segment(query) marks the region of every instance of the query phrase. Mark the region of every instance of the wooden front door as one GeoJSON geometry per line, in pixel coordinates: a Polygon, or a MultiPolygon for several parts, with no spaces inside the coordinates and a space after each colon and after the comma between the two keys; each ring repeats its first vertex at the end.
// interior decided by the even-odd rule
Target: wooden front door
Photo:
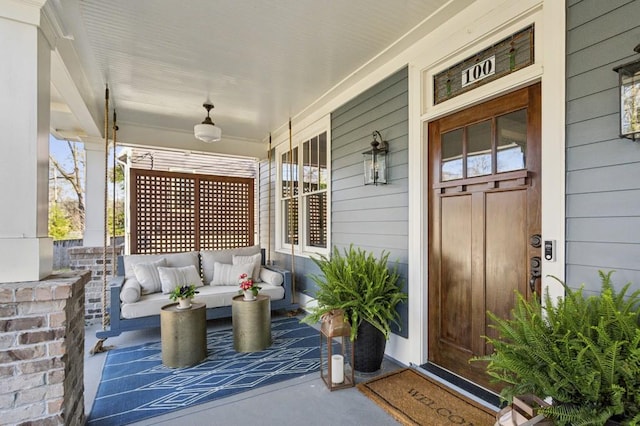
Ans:
{"type": "Polygon", "coordinates": [[[515,303],[515,290],[531,298],[532,288],[540,294],[540,279],[534,276],[540,255],[540,83],[428,123],[430,172],[429,177],[429,361],[485,387],[496,390],[495,385],[490,385],[482,363],[468,363],[471,357],[485,354],[490,350],[482,335],[496,335],[488,325],[487,310],[507,318],[515,303]]]}

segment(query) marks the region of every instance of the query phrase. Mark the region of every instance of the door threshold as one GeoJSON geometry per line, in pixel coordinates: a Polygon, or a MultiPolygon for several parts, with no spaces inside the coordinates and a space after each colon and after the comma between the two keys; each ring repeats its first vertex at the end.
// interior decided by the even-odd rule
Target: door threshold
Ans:
{"type": "Polygon", "coordinates": [[[497,410],[505,403],[501,403],[500,396],[491,391],[477,385],[462,377],[432,363],[426,363],[418,366],[416,366],[424,372],[434,376],[447,384],[451,385],[471,395],[480,402],[497,410]]]}

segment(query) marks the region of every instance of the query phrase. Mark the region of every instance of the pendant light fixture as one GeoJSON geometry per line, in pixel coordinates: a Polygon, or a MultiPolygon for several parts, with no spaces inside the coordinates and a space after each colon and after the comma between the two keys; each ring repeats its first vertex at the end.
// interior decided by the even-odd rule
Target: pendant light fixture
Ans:
{"type": "Polygon", "coordinates": [[[202,123],[194,125],[194,134],[196,138],[204,142],[209,143],[215,142],[221,140],[221,128],[216,126],[210,117],[210,110],[214,108],[213,104],[208,101],[203,104],[203,106],[207,111],[207,116],[202,123]]]}

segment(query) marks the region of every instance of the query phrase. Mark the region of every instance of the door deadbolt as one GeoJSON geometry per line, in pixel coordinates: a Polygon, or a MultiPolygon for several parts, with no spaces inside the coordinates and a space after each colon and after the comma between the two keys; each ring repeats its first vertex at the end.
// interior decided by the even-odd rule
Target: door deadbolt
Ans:
{"type": "Polygon", "coordinates": [[[539,234],[532,234],[530,238],[530,245],[535,248],[540,248],[542,244],[541,235],[539,234]]]}

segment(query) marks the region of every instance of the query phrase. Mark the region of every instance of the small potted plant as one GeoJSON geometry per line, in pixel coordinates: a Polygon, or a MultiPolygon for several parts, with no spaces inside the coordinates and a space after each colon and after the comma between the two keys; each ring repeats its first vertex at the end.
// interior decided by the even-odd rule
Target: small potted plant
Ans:
{"type": "Polygon", "coordinates": [[[242,273],[239,277],[239,285],[240,289],[237,294],[244,294],[244,301],[251,301],[255,300],[261,287],[257,286],[254,282],[246,273],[242,273]]]}
{"type": "Polygon", "coordinates": [[[172,301],[179,301],[178,309],[187,309],[191,307],[191,300],[198,292],[195,285],[191,284],[192,285],[188,285],[176,286],[169,294],[169,296],[172,301]]]}

